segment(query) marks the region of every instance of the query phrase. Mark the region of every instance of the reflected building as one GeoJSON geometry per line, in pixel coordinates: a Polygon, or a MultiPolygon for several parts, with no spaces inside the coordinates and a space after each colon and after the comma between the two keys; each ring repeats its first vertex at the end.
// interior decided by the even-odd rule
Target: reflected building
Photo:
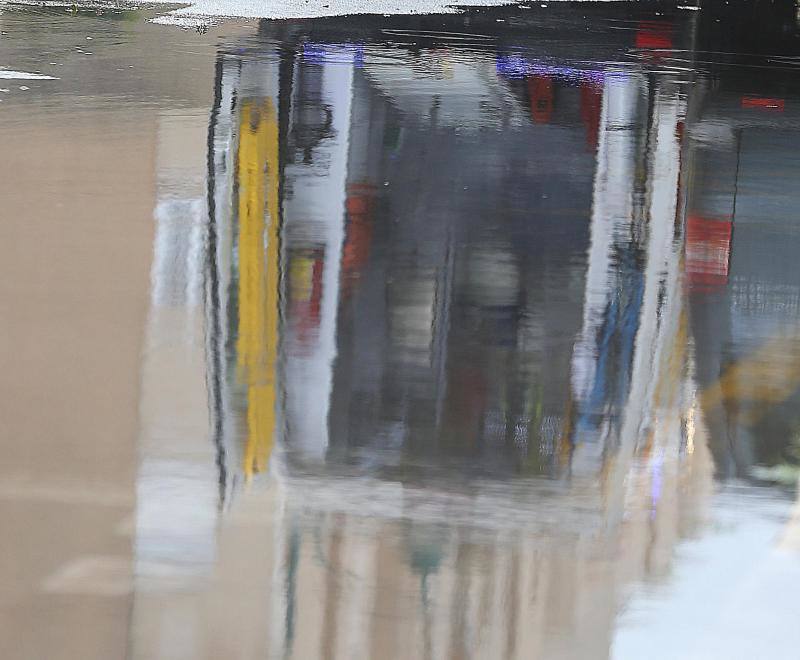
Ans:
{"type": "MultiPolygon", "coordinates": [[[[683,278],[683,128],[688,112],[683,82],[625,66],[553,66],[513,50],[482,47],[468,56],[436,44],[414,52],[380,43],[321,43],[298,31],[271,48],[270,35],[219,55],[208,149],[207,232],[204,247],[205,353],[212,439],[204,465],[215,470],[217,509],[210,512],[212,562],[180,585],[150,592],[148,605],[187,622],[185,652],[207,649],[218,657],[595,657],[610,646],[617,612],[630,584],[667,573],[675,541],[693,530],[698,508],[681,504],[707,492],[711,470],[695,401],[683,278]]],[[[134,645],[134,657],[167,657],[157,648],[134,645]]]]}
{"type": "MultiPolygon", "coordinates": [[[[758,2],[758,15],[704,5],[702,12],[632,10],[622,26],[606,3],[550,6],[545,22],[528,10],[501,8],[448,17],[368,18],[233,26],[215,61],[191,39],[177,39],[167,58],[140,56],[163,37],[146,23],[42,8],[20,28],[21,11],[2,15],[18,45],[41,37],[66,65],[52,90],[7,96],[9,168],[7,262],[22,275],[8,279],[7,410],[11,411],[4,499],[10,529],[5,581],[10,655],[155,658],[593,658],[613,655],[634,593],[646,591],[678,613],[660,621],[667,634],[691,616],[666,588],[681,582],[673,558],[683,541],[699,534],[717,482],[772,478],[768,468],[796,461],[800,282],[795,267],[796,83],[788,76],[797,28],[794,2],[758,2]],[[726,52],[764,50],[751,25],[768,15],[776,61],[747,60],[761,76],[731,70],[726,52]],[[74,47],[75,24],[96,34],[96,59],[74,47]],[[149,301],[144,257],[153,242],[149,301]],[[138,76],[118,74],[131,60],[138,76]]],[[[736,624],[766,581],[739,546],[730,558],[742,591],[727,603],[736,624]]],[[[752,514],[769,522],[755,532],[769,537],[782,506],[768,506],[752,514]]],[[[797,548],[798,515],[780,543],[797,548]]],[[[654,606],[642,636],[652,646],[654,606]]],[[[756,496],[780,505],[781,491],[756,496]]]]}
{"type": "Polygon", "coordinates": [[[798,28],[793,3],[758,4],[758,17],[743,11],[725,19],[717,10],[703,16],[698,28],[700,42],[709,52],[709,75],[699,80],[695,91],[697,114],[688,134],[692,156],[686,227],[686,271],[699,386],[704,392],[702,403],[718,476],[725,479],[752,479],[768,468],[798,461],[796,441],[799,420],[796,413],[800,380],[796,355],[800,279],[792,265],[799,240],[793,217],[799,197],[792,182],[798,169],[794,153],[798,144],[797,85],[782,66],[794,54],[798,28]],[[726,65],[726,48],[732,45],[748,53],[745,64],[765,71],[756,79],[726,65]],[[766,51],[777,67],[764,68],[766,51]]]}
{"type": "MultiPolygon", "coordinates": [[[[750,250],[770,239],[787,246],[788,225],[765,225],[746,202],[765,195],[759,153],[781,153],[755,118],[768,102],[756,96],[732,110],[721,86],[669,63],[666,53],[698,38],[697,20],[669,18],[605,38],[605,64],[591,66],[513,35],[454,44],[423,29],[366,30],[355,44],[330,24],[262,25],[257,37],[221,50],[216,67],[215,103],[208,132],[206,198],[169,204],[187,236],[156,241],[156,266],[197,261],[169,286],[154,281],[154,308],[180,289],[197,327],[201,296],[205,332],[191,359],[205,361],[211,440],[194,465],[203,488],[185,525],[161,534],[173,559],[147,537],[147,494],[140,493],[137,628],[157,619],[185,621],[186,639],[165,651],[135,641],[133,657],[276,657],[505,657],[592,658],[610,654],[617,616],[634,586],[666,579],[677,543],[695,533],[712,490],[712,473],[744,475],[772,449],[752,441],[754,425],[769,423],[759,404],[791,406],[795,369],[773,342],[754,354],[741,341],[787,328],[792,273],[755,271],[750,250]],[[158,566],[183,577],[178,584],[155,585],[158,566]],[[764,277],[777,289],[770,316],[764,277]],[[200,249],[197,217],[208,217],[200,249]]],[[[139,482],[160,493],[145,460],[139,482]]],[[[788,207],[792,194],[769,193],[788,207]]],[[[172,221],[159,218],[159,237],[172,221]]]]}

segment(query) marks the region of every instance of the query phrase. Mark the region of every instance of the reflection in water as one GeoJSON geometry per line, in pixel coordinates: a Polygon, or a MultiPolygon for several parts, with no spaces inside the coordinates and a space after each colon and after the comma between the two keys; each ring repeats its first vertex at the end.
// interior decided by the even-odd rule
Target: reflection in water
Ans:
{"type": "MultiPolygon", "coordinates": [[[[177,531],[148,534],[147,514],[169,488],[145,456],[139,498],[135,630],[173,619],[190,627],[180,648],[133,636],[135,657],[189,657],[193,648],[218,649],[208,657],[453,658],[605,657],[611,653],[619,612],[641,581],[659,582],[670,573],[677,542],[699,533],[711,503],[714,474],[754,481],[797,459],[798,275],[791,265],[799,236],[793,225],[796,134],[785,130],[784,106],[750,90],[740,102],[742,81],[686,66],[684,46],[704,35],[700,19],[684,14],[638,23],[618,37],[631,57],[576,62],[523,36],[501,40],[485,35],[369,32],[354,46],[336,30],[262,25],[259,39],[220,50],[208,143],[207,198],[159,206],[159,235],[191,224],[177,216],[207,211],[206,250],[186,235],[156,240],[152,330],[174,290],[191,291],[204,259],[205,364],[215,456],[191,461],[214,465],[219,490],[194,509],[191,539],[177,531]],[[203,579],[206,601],[188,597],[203,579]],[[191,276],[159,266],[181,261],[191,276]]],[[[160,462],[164,479],[180,479],[179,457],[169,470],[160,462]]],[[[178,509],[166,516],[180,527],[178,509]]]]}

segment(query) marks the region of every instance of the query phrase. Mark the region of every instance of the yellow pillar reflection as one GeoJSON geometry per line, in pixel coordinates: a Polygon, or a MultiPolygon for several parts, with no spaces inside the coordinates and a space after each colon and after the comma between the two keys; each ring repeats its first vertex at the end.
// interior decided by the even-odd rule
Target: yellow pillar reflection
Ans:
{"type": "Polygon", "coordinates": [[[240,122],[240,135],[237,168],[239,187],[239,229],[238,244],[239,278],[237,360],[239,377],[247,388],[247,432],[243,467],[246,478],[265,470],[272,447],[275,424],[275,372],[278,343],[278,284],[279,270],[278,227],[278,126],[275,108],[270,100],[256,101],[247,100],[243,103],[240,122]]]}

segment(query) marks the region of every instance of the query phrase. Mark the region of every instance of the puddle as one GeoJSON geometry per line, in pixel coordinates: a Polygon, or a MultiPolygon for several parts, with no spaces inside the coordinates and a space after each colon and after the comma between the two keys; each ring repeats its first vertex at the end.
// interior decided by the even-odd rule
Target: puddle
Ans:
{"type": "Polygon", "coordinates": [[[26,70],[25,88],[7,83],[0,112],[4,318],[2,511],[6,520],[3,658],[288,658],[795,658],[800,574],[796,489],[800,456],[800,272],[796,267],[800,113],[794,4],[777,2],[755,13],[712,3],[698,11],[625,3],[569,3],[484,9],[434,16],[366,16],[300,21],[228,21],[196,31],[152,24],[158,10],[9,6],[0,13],[0,79],[26,70]]]}

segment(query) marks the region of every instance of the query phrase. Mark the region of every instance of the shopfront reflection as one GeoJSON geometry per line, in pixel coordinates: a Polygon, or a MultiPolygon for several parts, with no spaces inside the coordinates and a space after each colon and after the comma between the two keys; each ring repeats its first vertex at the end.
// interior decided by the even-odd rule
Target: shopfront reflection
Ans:
{"type": "Polygon", "coordinates": [[[203,456],[159,458],[157,448],[145,444],[139,490],[133,657],[212,657],[379,658],[593,658],[610,656],[620,612],[638,584],[666,582],[680,541],[702,533],[717,478],[760,481],[796,460],[794,405],[800,380],[796,326],[800,285],[792,260],[800,235],[790,222],[797,194],[772,176],[795,177],[792,102],[749,91],[750,80],[687,67],[667,56],[703,36],[696,19],[678,13],[609,36],[602,48],[635,56],[576,61],[522,37],[511,44],[476,32],[455,43],[448,33],[369,31],[355,45],[336,32],[262,25],[258,39],[219,51],[215,103],[208,132],[207,195],[193,205],[174,204],[158,216],[160,237],[175,223],[170,213],[205,213],[205,247],[177,256],[159,254],[179,239],[156,241],[154,292],[173,291],[176,273],[186,266],[178,289],[197,293],[186,313],[206,326],[203,346],[213,444],[203,456]],[[164,636],[143,634],[167,621],[182,621],[184,640],[165,645],[164,636]],[[160,501],[166,491],[186,493],[185,484],[201,485],[192,506],[160,501]]]}

